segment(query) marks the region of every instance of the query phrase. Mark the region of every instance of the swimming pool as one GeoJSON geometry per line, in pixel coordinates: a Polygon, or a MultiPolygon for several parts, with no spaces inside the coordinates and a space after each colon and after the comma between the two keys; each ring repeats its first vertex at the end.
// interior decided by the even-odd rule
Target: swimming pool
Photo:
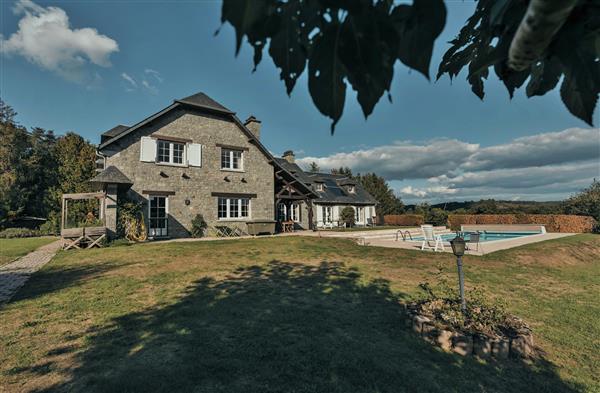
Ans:
{"type": "MultiPolygon", "coordinates": [[[[506,232],[484,231],[480,231],[480,242],[484,242],[501,240],[510,239],[540,234],[540,232],[506,232]]],[[[450,241],[456,237],[456,233],[446,233],[441,235],[443,241],[450,241]]],[[[470,239],[470,233],[462,233],[463,238],[467,241],[471,240],[470,239]]],[[[422,241],[424,237],[420,236],[421,237],[413,237],[413,240],[418,241],[422,241]]]]}

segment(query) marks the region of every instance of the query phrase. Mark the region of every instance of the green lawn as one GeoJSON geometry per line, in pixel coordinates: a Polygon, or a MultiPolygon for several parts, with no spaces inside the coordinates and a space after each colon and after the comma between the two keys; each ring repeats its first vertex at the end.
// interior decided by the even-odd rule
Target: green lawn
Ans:
{"type": "Polygon", "coordinates": [[[454,261],[452,255],[360,246],[344,239],[283,237],[207,242],[159,243],[90,250],[60,252],[51,263],[35,275],[9,304],[0,307],[0,391],[139,392],[475,392],[559,392],[600,391],[600,262],[600,236],[580,235],[477,257],[464,257],[467,287],[479,286],[508,302],[510,309],[533,325],[535,341],[546,354],[536,362],[517,361],[487,362],[446,353],[418,339],[405,328],[400,305],[416,294],[418,283],[430,279],[441,262],[454,278],[454,261]]]}
{"type": "Polygon", "coordinates": [[[0,239],[0,266],[9,263],[18,258],[42,246],[57,240],[55,237],[35,237],[33,238],[24,238],[0,239]]]}

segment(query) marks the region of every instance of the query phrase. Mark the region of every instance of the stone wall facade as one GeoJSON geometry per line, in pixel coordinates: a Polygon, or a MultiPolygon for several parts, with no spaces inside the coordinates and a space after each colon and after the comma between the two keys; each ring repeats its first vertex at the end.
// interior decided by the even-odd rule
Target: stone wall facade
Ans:
{"type": "Polygon", "coordinates": [[[107,156],[106,167],[113,165],[125,174],[134,184],[128,192],[128,197],[146,203],[145,218],[148,214],[148,196],[164,194],[168,196],[168,237],[187,237],[191,228],[191,221],[198,214],[202,214],[209,225],[235,225],[245,229],[245,221],[256,219],[274,220],[274,169],[268,158],[251,140],[234,121],[227,117],[213,114],[197,109],[179,107],[123,137],[100,151],[107,156]],[[140,161],[141,136],[185,139],[192,143],[202,144],[202,167],[180,166],[140,161]],[[250,195],[250,218],[235,220],[219,220],[217,216],[217,195],[238,194],[250,195]],[[221,170],[221,149],[220,145],[243,148],[243,171],[221,170]]]}

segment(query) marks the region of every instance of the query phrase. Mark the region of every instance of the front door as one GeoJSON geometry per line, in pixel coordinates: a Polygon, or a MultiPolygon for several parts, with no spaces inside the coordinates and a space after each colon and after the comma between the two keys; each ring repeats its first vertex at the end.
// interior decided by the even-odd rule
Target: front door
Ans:
{"type": "Polygon", "coordinates": [[[168,235],[168,200],[166,196],[149,196],[149,237],[164,237],[168,235]]]}

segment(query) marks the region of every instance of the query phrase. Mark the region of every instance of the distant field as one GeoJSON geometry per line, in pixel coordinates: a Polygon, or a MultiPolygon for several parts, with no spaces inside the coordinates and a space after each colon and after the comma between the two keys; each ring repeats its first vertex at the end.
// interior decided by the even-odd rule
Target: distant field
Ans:
{"type": "Polygon", "coordinates": [[[418,283],[432,279],[439,263],[447,269],[447,277],[455,281],[455,260],[450,254],[359,246],[349,240],[309,237],[282,237],[202,242],[159,243],[62,252],[31,279],[10,303],[0,307],[0,391],[15,392],[315,392],[592,392],[600,391],[600,262],[600,235],[580,235],[525,246],[478,257],[464,257],[466,288],[481,287],[492,296],[505,300],[509,308],[532,325],[536,342],[545,353],[541,361],[484,362],[444,352],[422,341],[405,328],[400,306],[418,293],[418,283]]]}
{"type": "Polygon", "coordinates": [[[18,258],[46,244],[48,244],[58,239],[54,237],[36,237],[34,238],[24,238],[4,239],[0,239],[0,266],[9,263],[18,258]]]}

